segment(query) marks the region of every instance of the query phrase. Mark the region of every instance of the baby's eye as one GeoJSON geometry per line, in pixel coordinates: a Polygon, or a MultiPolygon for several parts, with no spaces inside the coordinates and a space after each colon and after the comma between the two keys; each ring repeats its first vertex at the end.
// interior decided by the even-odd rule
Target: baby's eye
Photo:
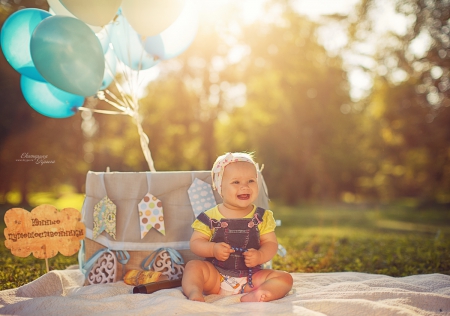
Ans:
{"type": "Polygon", "coordinates": [[[239,181],[233,181],[232,184],[239,184],[239,181]]]}
{"type": "Polygon", "coordinates": [[[257,181],[254,180],[253,179],[249,180],[249,183],[253,183],[257,181]]]}

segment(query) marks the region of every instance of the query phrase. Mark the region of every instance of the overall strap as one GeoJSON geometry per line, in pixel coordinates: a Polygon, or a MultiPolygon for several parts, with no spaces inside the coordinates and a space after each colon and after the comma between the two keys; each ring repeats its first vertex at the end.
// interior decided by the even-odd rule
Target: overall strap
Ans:
{"type": "Polygon", "coordinates": [[[255,225],[257,225],[262,222],[263,222],[263,217],[265,213],[266,210],[258,206],[252,219],[255,225]]]}
{"type": "MultiPolygon", "coordinates": [[[[220,221],[211,218],[203,212],[198,216],[197,215],[197,219],[209,227],[210,229],[223,227],[220,221]]],[[[253,217],[250,221],[254,223],[254,225],[257,225],[263,222],[263,217],[266,210],[258,206],[253,217]]]]}
{"type": "Polygon", "coordinates": [[[207,225],[210,229],[217,228],[221,227],[221,222],[214,219],[212,219],[207,215],[203,212],[198,216],[197,215],[197,219],[203,223],[203,224],[207,225]]]}

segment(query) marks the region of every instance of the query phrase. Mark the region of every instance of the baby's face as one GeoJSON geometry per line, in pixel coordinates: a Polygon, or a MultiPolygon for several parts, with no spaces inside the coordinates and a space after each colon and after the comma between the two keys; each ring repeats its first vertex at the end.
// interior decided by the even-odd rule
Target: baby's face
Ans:
{"type": "Polygon", "coordinates": [[[255,201],[258,195],[257,173],[254,165],[247,162],[235,162],[226,166],[224,172],[222,182],[222,195],[224,204],[229,208],[240,210],[248,210],[250,205],[255,201]]]}

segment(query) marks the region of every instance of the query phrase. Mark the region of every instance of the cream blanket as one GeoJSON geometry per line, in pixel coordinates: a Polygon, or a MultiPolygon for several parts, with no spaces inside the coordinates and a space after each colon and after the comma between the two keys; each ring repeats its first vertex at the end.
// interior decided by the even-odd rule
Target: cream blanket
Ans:
{"type": "Polygon", "coordinates": [[[179,288],[161,290],[151,294],[132,294],[133,287],[120,282],[109,284],[82,286],[84,278],[79,270],[55,270],[26,285],[15,289],[0,291],[0,315],[103,315],[107,316],[122,315],[289,315],[297,314],[304,315],[381,315],[450,315],[450,276],[440,274],[420,275],[398,278],[381,275],[348,272],[336,273],[293,273],[295,292],[277,301],[260,303],[243,303],[239,301],[240,295],[228,296],[210,295],[206,297],[206,303],[188,301],[179,288]]]}

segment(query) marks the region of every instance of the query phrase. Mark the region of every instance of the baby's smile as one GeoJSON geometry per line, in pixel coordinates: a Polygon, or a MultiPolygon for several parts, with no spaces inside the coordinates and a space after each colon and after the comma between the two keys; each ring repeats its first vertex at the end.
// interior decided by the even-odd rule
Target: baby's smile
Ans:
{"type": "Polygon", "coordinates": [[[250,198],[250,194],[240,194],[239,196],[238,194],[238,199],[244,200],[248,200],[250,198]]]}

